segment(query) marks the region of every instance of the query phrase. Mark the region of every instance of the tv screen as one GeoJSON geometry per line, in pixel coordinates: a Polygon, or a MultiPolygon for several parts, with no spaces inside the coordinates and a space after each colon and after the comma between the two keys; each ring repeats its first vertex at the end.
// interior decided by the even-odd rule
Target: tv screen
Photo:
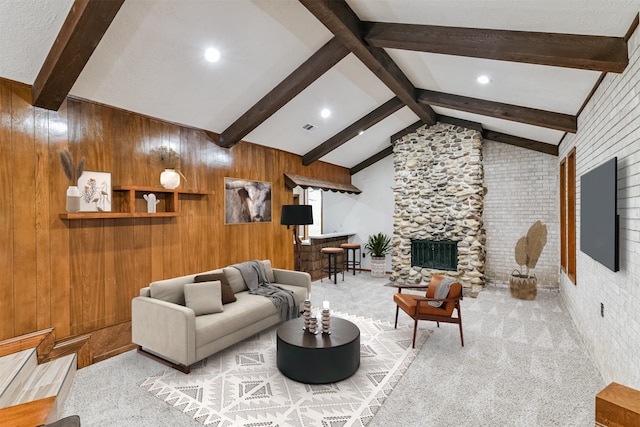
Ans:
{"type": "Polygon", "coordinates": [[[581,176],[581,188],[580,225],[580,250],[614,272],[619,270],[618,229],[617,200],[617,156],[581,176]]]}

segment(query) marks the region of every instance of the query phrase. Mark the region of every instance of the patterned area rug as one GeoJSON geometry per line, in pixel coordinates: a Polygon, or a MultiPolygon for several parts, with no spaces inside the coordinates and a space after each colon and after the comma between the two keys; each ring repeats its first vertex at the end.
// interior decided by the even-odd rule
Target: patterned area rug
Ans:
{"type": "Polygon", "coordinates": [[[361,332],[361,362],[359,370],[352,377],[336,383],[321,385],[306,385],[289,379],[280,373],[276,365],[276,326],[191,366],[191,374],[186,375],[173,369],[168,369],[158,375],[147,378],[140,386],[156,397],[205,425],[258,427],[309,426],[327,427],[350,426],[365,426],[375,414],[415,357],[417,353],[429,336],[429,331],[419,330],[415,350],[411,346],[413,329],[404,324],[395,329],[392,324],[338,313],[332,313],[356,324],[361,332]]]}

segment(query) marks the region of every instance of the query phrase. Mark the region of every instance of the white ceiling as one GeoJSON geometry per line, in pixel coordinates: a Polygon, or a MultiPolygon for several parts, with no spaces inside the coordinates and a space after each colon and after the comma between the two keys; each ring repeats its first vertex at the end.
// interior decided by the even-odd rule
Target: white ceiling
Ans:
{"type": "MultiPolygon", "coordinates": [[[[331,33],[297,0],[126,0],[69,94],[173,122],[220,133],[333,37],[331,33]],[[203,60],[204,49],[213,46],[221,51],[222,59],[214,65],[203,60]]],[[[613,36],[623,37],[640,9],[640,0],[346,0],[361,20],[482,28],[613,36]]],[[[386,49],[415,87],[575,115],[599,78],[599,72],[386,49]],[[480,86],[474,79],[484,73],[492,78],[490,85],[480,86]]],[[[248,141],[302,155],[395,96],[352,53],[243,139],[248,141]],[[318,113],[327,106],[333,113],[325,120],[318,113]],[[306,122],[317,126],[310,134],[301,129],[306,122]]],[[[0,0],[0,76],[32,85],[72,5],[72,0],[0,0]]],[[[406,106],[320,160],[350,168],[389,146],[389,136],[419,120],[406,106]]],[[[436,107],[436,113],[481,123],[487,129],[558,145],[564,132],[436,107]]]]}

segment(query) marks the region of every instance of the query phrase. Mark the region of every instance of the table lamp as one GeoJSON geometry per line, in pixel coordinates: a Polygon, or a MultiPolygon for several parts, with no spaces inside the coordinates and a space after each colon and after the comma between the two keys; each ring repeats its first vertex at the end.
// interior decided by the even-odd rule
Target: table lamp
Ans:
{"type": "Polygon", "coordinates": [[[283,205],[281,213],[281,225],[287,225],[287,228],[293,224],[294,242],[295,242],[294,251],[294,269],[297,271],[301,271],[301,241],[298,234],[297,227],[299,225],[306,225],[313,224],[312,205],[283,205]]]}

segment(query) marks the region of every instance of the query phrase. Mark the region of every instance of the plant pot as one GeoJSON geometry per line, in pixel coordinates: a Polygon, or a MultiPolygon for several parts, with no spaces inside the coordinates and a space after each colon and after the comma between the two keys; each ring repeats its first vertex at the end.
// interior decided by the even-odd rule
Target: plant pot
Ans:
{"type": "Polygon", "coordinates": [[[160,176],[160,182],[163,187],[169,189],[174,189],[178,187],[180,183],[180,175],[173,169],[165,169],[160,176]]]}
{"type": "Polygon", "coordinates": [[[537,279],[535,276],[531,277],[516,274],[512,274],[509,281],[510,287],[510,292],[512,297],[519,299],[528,300],[532,300],[536,298],[537,292],[537,279]]]}
{"type": "Polygon", "coordinates": [[[372,277],[378,278],[385,277],[386,273],[386,257],[382,256],[383,257],[371,256],[371,273],[372,277]]]}

